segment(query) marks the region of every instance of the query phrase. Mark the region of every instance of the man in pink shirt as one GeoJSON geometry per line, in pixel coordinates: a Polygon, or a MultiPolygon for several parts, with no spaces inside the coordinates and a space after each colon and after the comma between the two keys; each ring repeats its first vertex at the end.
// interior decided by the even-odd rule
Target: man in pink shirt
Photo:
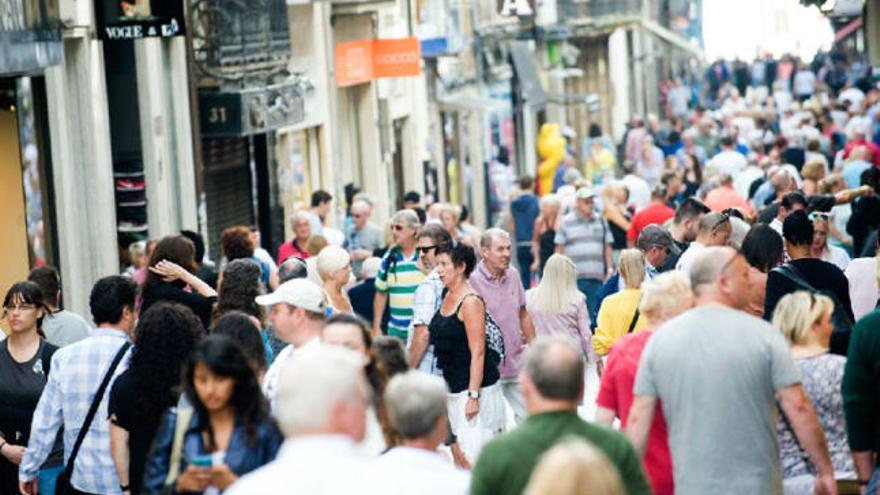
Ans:
{"type": "Polygon", "coordinates": [[[705,199],[705,203],[713,212],[720,212],[730,208],[735,208],[739,209],[748,216],[752,215],[752,209],[748,202],[733,188],[733,178],[728,173],[721,173],[719,176],[720,186],[714,189],[708,193],[705,199]]]}
{"type": "Polygon", "coordinates": [[[517,425],[527,416],[523,397],[519,387],[518,376],[522,368],[522,355],[525,347],[535,336],[534,325],[526,310],[526,302],[525,293],[517,270],[510,266],[511,254],[511,241],[508,233],[498,228],[491,228],[484,232],[480,241],[480,251],[482,259],[469,278],[469,284],[485,301],[487,310],[499,326],[504,342],[504,360],[499,366],[500,382],[505,398],[513,409],[517,425]]]}

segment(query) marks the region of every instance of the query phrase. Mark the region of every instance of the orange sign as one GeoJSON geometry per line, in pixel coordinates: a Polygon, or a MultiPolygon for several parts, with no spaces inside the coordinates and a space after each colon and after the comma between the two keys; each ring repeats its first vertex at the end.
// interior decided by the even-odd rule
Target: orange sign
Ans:
{"type": "Polygon", "coordinates": [[[421,58],[419,40],[416,36],[402,39],[380,39],[362,40],[335,44],[335,62],[337,87],[345,87],[364,83],[374,79],[394,77],[402,77],[419,75],[421,68],[420,64],[421,58]]]}

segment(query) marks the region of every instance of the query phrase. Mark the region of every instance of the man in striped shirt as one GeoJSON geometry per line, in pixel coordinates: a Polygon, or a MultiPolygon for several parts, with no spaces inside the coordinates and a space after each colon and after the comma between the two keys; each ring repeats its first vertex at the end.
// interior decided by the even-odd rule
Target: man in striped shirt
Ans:
{"type": "Polygon", "coordinates": [[[382,260],[380,270],[375,280],[376,294],[374,300],[374,311],[373,332],[374,336],[381,334],[382,318],[387,302],[390,316],[387,329],[387,334],[398,338],[406,342],[409,328],[413,315],[414,294],[419,284],[425,276],[418,265],[419,253],[416,248],[420,222],[416,213],[411,210],[399,210],[392,218],[391,226],[394,244],[382,260]]]}
{"type": "Polygon", "coordinates": [[[613,238],[606,221],[594,211],[595,192],[592,187],[586,186],[577,190],[576,195],[577,200],[576,209],[563,217],[557,229],[555,238],[556,252],[568,256],[576,264],[577,282],[578,288],[586,297],[591,321],[591,325],[595,326],[598,298],[604,280],[613,272],[612,251],[613,238]]]}

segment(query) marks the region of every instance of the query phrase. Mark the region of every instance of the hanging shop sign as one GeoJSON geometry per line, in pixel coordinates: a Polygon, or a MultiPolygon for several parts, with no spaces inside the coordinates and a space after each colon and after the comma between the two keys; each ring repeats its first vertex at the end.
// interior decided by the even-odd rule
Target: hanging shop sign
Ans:
{"type": "Polygon", "coordinates": [[[410,37],[399,39],[379,39],[361,40],[335,44],[335,62],[337,87],[345,87],[365,83],[375,79],[414,76],[419,75],[421,70],[421,60],[420,43],[417,37],[410,37]]]}
{"type": "Polygon", "coordinates": [[[227,92],[205,88],[199,89],[199,105],[201,132],[203,137],[222,137],[245,136],[266,132],[302,122],[305,118],[304,103],[300,87],[293,81],[279,84],[227,92]]]}
{"type": "Polygon", "coordinates": [[[95,0],[95,12],[99,37],[104,40],[122,40],[137,39],[149,37],[171,37],[185,34],[184,23],[183,0],[95,0]]]}

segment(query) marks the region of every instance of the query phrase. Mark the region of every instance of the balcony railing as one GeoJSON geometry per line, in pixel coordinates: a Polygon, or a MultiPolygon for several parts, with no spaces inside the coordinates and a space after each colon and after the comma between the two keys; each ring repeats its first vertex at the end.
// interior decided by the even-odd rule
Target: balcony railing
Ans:
{"type": "Polygon", "coordinates": [[[285,75],[291,51],[288,27],[287,8],[285,0],[194,0],[192,4],[193,42],[195,61],[203,76],[229,82],[242,82],[246,79],[261,79],[269,82],[276,76],[285,75]]]}
{"type": "Polygon", "coordinates": [[[572,22],[578,22],[588,20],[599,20],[610,17],[624,17],[637,16],[641,13],[642,7],[642,0],[557,0],[557,6],[559,18],[572,22]]]}

